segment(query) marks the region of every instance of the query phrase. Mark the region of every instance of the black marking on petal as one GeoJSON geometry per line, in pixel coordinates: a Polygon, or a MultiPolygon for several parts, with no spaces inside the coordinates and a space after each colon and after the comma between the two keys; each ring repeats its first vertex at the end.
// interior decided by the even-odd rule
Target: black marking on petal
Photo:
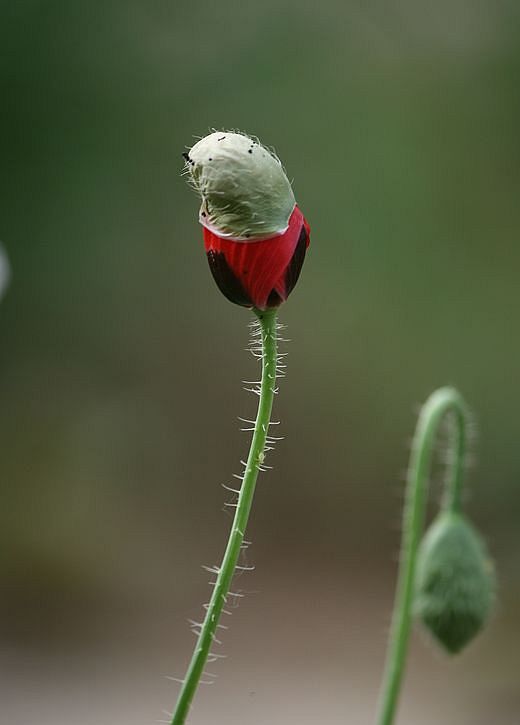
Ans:
{"type": "Polygon", "coordinates": [[[189,153],[185,152],[183,152],[182,155],[184,159],[188,162],[190,161],[189,153]]]}
{"type": "Polygon", "coordinates": [[[251,307],[252,303],[243,287],[243,286],[230,267],[223,252],[218,252],[214,250],[208,250],[207,255],[210,269],[217,285],[227,299],[236,304],[246,307],[251,307]]]}
{"type": "Polygon", "coordinates": [[[278,307],[283,301],[277,291],[274,288],[270,293],[266,303],[266,307],[269,308],[278,307]]]}
{"type": "Polygon", "coordinates": [[[297,282],[302,268],[306,252],[308,236],[305,226],[303,224],[300,234],[297,245],[286,271],[285,279],[286,293],[287,297],[291,293],[297,282]]]}

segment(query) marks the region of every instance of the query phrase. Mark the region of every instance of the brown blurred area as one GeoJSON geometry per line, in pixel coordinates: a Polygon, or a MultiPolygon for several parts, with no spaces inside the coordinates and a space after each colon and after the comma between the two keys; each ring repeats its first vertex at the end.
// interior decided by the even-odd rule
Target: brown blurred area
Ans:
{"type": "MultiPolygon", "coordinates": [[[[399,725],[518,725],[520,719],[520,594],[518,406],[520,219],[520,9],[514,2],[297,2],[238,3],[23,0],[1,4],[0,239],[10,258],[12,282],[0,305],[0,579],[0,721],[9,725],[93,725],[153,723],[174,706],[178,685],[161,676],[182,677],[194,643],[186,619],[199,619],[210,589],[201,566],[219,563],[230,522],[222,483],[229,484],[249,443],[236,418],[252,416],[256,400],[239,386],[256,372],[256,362],[246,353],[248,313],[220,297],[207,268],[197,221],[198,202],[181,177],[183,150],[211,128],[241,128],[277,148],[313,231],[300,283],[279,315],[287,327],[288,372],[274,406],[284,440],[270,458],[274,468],[260,479],[249,532],[249,562],[257,567],[235,583],[246,595],[234,611],[219,651],[228,656],[208,668],[219,678],[198,692],[190,723],[369,723],[373,721],[395,582],[404,471],[418,406],[440,384],[458,385],[475,412],[474,463],[468,475],[467,510],[486,537],[499,569],[500,596],[493,622],[465,654],[449,660],[416,630],[398,720],[399,725]]],[[[432,485],[432,512],[440,492],[432,485]]]]}

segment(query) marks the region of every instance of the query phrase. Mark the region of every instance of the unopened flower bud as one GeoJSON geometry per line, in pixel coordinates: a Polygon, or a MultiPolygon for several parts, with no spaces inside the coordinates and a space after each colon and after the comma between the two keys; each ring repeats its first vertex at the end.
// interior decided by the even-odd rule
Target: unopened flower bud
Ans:
{"type": "Polygon", "coordinates": [[[262,309],[276,307],[288,297],[298,279],[309,242],[309,227],[296,203],[292,189],[279,159],[257,141],[243,134],[222,131],[213,133],[200,140],[185,156],[187,170],[202,200],[199,219],[204,228],[204,241],[210,267],[218,286],[227,298],[240,305],[262,309]]]}
{"type": "Polygon", "coordinates": [[[462,515],[451,512],[442,512],[430,527],[422,542],[417,565],[417,582],[415,611],[425,625],[444,648],[451,653],[456,653],[472,640],[486,622],[493,604],[495,592],[495,582],[494,569],[484,543],[477,531],[462,515]]]}

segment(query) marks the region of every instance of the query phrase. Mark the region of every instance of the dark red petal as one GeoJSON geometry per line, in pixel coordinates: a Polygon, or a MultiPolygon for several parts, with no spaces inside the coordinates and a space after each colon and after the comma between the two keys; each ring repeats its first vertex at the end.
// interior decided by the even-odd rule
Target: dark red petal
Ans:
{"type": "Polygon", "coordinates": [[[204,227],[204,238],[206,250],[212,271],[219,287],[229,299],[245,306],[255,306],[262,310],[268,307],[275,307],[285,300],[297,281],[309,241],[308,225],[299,209],[295,207],[289,221],[289,226],[285,233],[257,242],[236,241],[220,237],[204,227]]]}
{"type": "Polygon", "coordinates": [[[232,302],[239,305],[247,307],[251,307],[253,303],[249,298],[240,281],[234,274],[227,262],[224,253],[212,249],[207,252],[207,256],[211,272],[221,292],[232,302]]]}
{"type": "Polygon", "coordinates": [[[306,250],[309,244],[308,226],[305,222],[301,229],[297,245],[292,258],[286,270],[284,278],[285,286],[285,290],[284,299],[286,299],[294,288],[298,280],[303,264],[305,258],[306,250]]]}

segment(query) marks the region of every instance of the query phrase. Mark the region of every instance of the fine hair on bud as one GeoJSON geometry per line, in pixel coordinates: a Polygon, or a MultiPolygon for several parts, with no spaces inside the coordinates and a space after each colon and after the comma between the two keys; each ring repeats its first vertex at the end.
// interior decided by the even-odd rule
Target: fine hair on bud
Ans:
{"type": "Polygon", "coordinates": [[[456,653],[463,649],[483,627],[489,616],[495,596],[496,586],[494,568],[483,541],[478,532],[462,514],[451,512],[443,512],[433,522],[422,541],[417,566],[415,613],[438,642],[450,653],[456,653]]]}

